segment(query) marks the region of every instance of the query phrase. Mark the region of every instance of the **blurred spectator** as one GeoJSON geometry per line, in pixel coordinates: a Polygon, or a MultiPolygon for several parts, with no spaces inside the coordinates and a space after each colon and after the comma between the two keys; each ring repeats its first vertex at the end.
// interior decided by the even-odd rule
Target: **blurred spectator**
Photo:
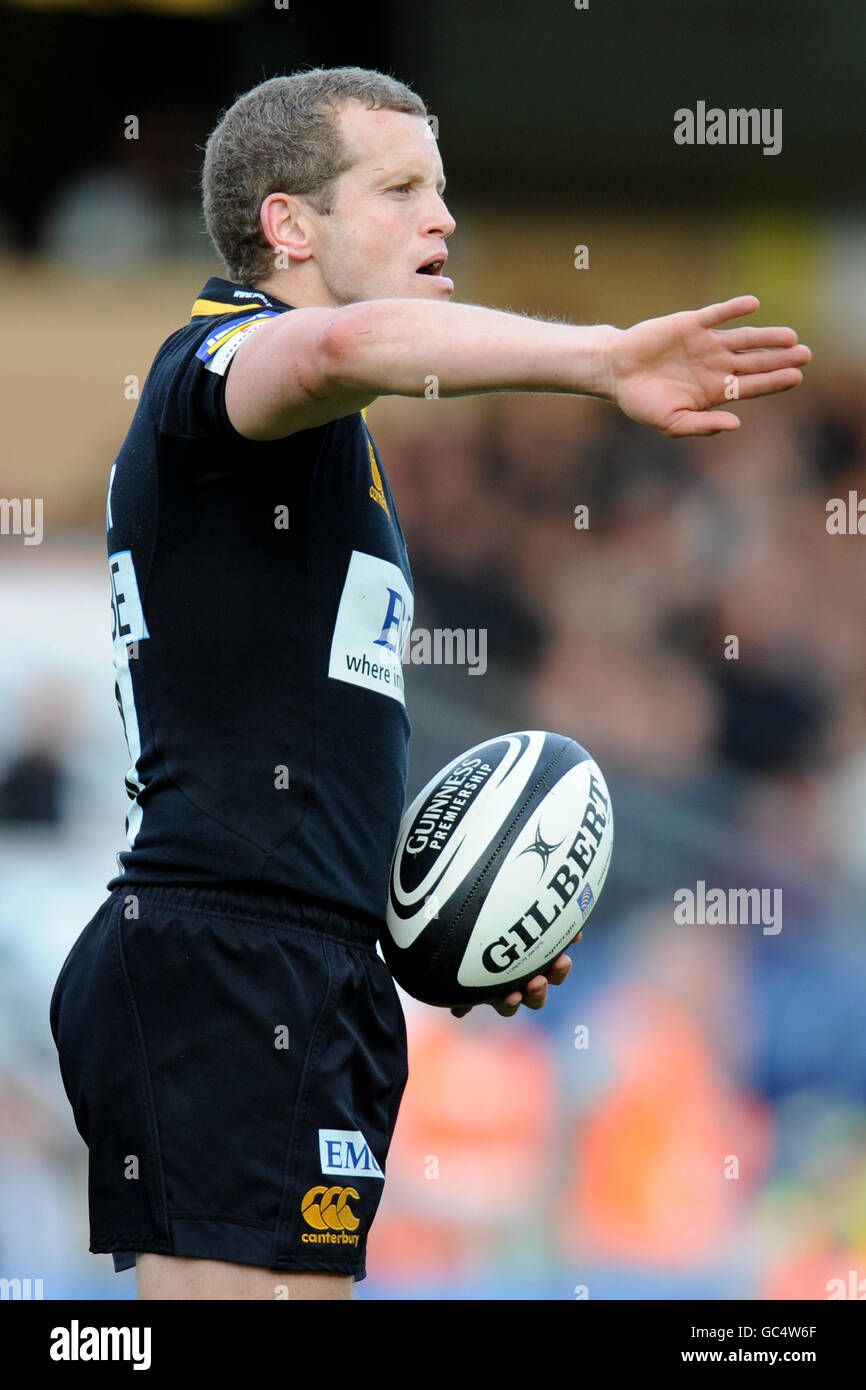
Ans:
{"type": "Polygon", "coordinates": [[[192,107],[153,100],[143,103],[140,110],[117,118],[103,159],[65,181],[52,199],[40,230],[41,250],[66,266],[90,271],[130,269],[146,261],[175,254],[200,254],[208,248],[191,175],[175,155],[178,149],[193,149],[199,132],[199,119],[192,107]]]}
{"type": "Polygon", "coordinates": [[[0,774],[0,822],[37,825],[57,824],[63,816],[66,779],[64,768],[70,737],[74,729],[73,709],[68,693],[65,701],[61,700],[52,682],[36,682],[24,695],[25,713],[24,726],[10,760],[0,774]]]}

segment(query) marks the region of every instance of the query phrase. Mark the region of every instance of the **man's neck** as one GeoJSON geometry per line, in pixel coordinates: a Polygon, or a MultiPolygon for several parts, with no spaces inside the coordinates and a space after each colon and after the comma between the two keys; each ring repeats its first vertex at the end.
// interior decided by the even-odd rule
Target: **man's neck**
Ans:
{"type": "Polygon", "coordinates": [[[263,293],[295,308],[339,307],[321,283],[302,283],[296,272],[283,270],[255,283],[254,288],[263,293]]]}

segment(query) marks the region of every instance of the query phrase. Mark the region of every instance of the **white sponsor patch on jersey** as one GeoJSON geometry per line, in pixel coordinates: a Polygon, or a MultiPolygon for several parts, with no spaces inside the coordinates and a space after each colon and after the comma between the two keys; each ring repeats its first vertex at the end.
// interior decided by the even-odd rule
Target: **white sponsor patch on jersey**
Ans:
{"type": "Polygon", "coordinates": [[[330,652],[329,677],[374,690],[397,700],[405,706],[402,661],[408,645],[413,613],[413,597],[408,581],[398,566],[379,557],[355,550],[351,556],[335,623],[330,652]]]}
{"type": "Polygon", "coordinates": [[[363,1135],[358,1131],[349,1131],[330,1129],[318,1129],[321,1170],[323,1174],[351,1177],[370,1177],[384,1181],[384,1174],[363,1135]]]}

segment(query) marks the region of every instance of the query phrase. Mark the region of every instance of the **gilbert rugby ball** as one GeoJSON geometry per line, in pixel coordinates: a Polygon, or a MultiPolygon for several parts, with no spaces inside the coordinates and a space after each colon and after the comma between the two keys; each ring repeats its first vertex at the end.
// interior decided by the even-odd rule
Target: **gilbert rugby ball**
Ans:
{"type": "Polygon", "coordinates": [[[392,863],[382,951],[395,979],[408,993],[427,1004],[454,1007],[507,996],[546,969],[580,932],[598,900],[608,872],[613,844],[613,820],[610,795],[599,767],[583,747],[563,735],[539,730],[499,735],[464,752],[434,776],[403,814],[392,863]]]}

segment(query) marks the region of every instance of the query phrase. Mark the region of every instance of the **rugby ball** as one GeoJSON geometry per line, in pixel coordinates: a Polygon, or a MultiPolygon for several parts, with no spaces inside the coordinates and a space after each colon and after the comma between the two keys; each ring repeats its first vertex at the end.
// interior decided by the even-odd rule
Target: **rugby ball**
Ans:
{"type": "Polygon", "coordinates": [[[454,1007],[507,996],[544,971],[581,931],[597,902],[607,877],[613,845],[613,817],[609,792],[600,769],[585,749],[564,735],[541,731],[522,731],[496,736],[462,753],[432,778],[403,814],[392,862],[382,952],[395,980],[412,996],[431,1005],[454,1007]]]}

